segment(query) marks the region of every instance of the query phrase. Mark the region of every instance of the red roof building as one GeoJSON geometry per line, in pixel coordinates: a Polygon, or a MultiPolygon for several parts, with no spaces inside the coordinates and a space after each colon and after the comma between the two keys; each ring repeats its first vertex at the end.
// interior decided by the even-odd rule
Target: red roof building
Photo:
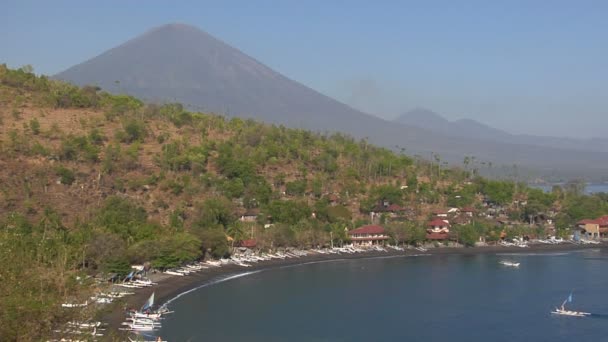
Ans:
{"type": "Polygon", "coordinates": [[[448,231],[450,226],[449,221],[438,218],[435,219],[428,223],[428,226],[432,228],[430,229],[448,229],[448,231]]]}
{"type": "Polygon", "coordinates": [[[468,207],[464,207],[466,208],[462,208],[460,211],[467,216],[472,217],[476,211],[474,208],[468,207]]]}
{"type": "Polygon", "coordinates": [[[403,208],[400,206],[396,204],[391,204],[391,205],[387,207],[387,211],[395,213],[400,212],[405,210],[405,208],[403,208]]]}
{"type": "Polygon", "coordinates": [[[440,218],[436,218],[428,223],[429,228],[427,230],[426,238],[430,240],[447,240],[449,237],[449,231],[450,225],[447,221],[440,218]]]}
{"type": "Polygon", "coordinates": [[[384,227],[377,225],[366,225],[350,231],[348,233],[353,244],[358,245],[367,245],[384,244],[384,241],[389,238],[385,231],[384,227]]]}
{"type": "Polygon", "coordinates": [[[249,239],[247,240],[242,240],[237,243],[236,244],[237,247],[254,248],[256,247],[257,243],[255,239],[249,239]]]}
{"type": "Polygon", "coordinates": [[[587,238],[601,238],[608,237],[608,214],[607,216],[603,216],[596,219],[584,219],[576,223],[578,227],[585,236],[587,238]]]}

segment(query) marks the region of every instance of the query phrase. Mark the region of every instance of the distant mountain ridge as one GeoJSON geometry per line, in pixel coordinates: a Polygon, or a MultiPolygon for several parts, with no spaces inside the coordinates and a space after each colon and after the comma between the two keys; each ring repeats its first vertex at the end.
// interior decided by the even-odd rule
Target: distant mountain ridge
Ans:
{"type": "Polygon", "coordinates": [[[393,121],[399,123],[418,127],[439,133],[455,137],[472,138],[502,143],[532,145],[586,151],[608,152],[608,139],[593,138],[589,139],[578,139],[559,137],[526,135],[524,134],[512,134],[502,130],[495,128],[472,119],[461,119],[450,121],[438,114],[428,109],[422,108],[415,108],[397,117],[393,121]]]}
{"type": "Polygon", "coordinates": [[[192,26],[181,24],[169,24],[151,30],[98,56],[65,70],[54,77],[81,85],[93,84],[115,93],[127,93],[150,101],[167,102],[180,102],[196,110],[249,118],[293,127],[325,132],[343,132],[358,138],[367,138],[373,143],[391,148],[405,147],[408,154],[426,156],[435,153],[441,155],[442,160],[460,163],[465,155],[475,155],[478,159],[511,165],[518,164],[553,174],[557,171],[567,177],[580,174],[580,165],[584,165],[587,175],[603,175],[608,168],[608,154],[590,151],[574,151],[521,144],[513,144],[480,139],[474,134],[462,137],[408,124],[391,122],[356,110],[284,76],[227,44],[192,26]]]}

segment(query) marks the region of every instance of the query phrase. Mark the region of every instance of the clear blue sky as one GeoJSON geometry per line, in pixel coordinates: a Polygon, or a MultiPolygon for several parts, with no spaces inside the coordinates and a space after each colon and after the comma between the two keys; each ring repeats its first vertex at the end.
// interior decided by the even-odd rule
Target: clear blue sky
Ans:
{"type": "Polygon", "coordinates": [[[38,73],[54,74],[103,52],[156,26],[172,22],[181,22],[196,26],[246,53],[287,76],[332,97],[375,115],[388,118],[415,107],[429,108],[449,119],[471,118],[514,133],[582,137],[605,136],[608,123],[608,1],[353,1],[326,0],[284,1],[228,1],[52,1],[4,0],[0,12],[0,62],[15,67],[30,63],[38,73]]]}

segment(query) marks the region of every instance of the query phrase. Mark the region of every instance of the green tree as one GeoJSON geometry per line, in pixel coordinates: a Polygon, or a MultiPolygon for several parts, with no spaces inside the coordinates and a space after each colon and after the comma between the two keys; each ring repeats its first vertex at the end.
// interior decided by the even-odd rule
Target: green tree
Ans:
{"type": "Polygon", "coordinates": [[[195,220],[194,225],[201,228],[215,227],[220,226],[223,228],[229,227],[236,219],[232,203],[227,199],[223,197],[213,197],[206,200],[197,207],[198,214],[195,220]]]}

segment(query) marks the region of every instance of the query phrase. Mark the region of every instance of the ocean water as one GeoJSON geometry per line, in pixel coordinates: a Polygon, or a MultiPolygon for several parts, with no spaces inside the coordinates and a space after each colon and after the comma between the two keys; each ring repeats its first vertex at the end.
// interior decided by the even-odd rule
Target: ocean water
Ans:
{"type": "MultiPolygon", "coordinates": [[[[586,186],[584,191],[587,195],[591,194],[605,192],[603,193],[608,193],[608,184],[604,183],[588,183],[586,186]]],[[[551,192],[553,187],[553,185],[548,185],[530,184],[529,186],[534,188],[538,188],[544,191],[545,192],[551,192]]],[[[564,185],[562,184],[556,184],[562,186],[564,185]]]]}
{"type": "Polygon", "coordinates": [[[173,300],[168,306],[176,311],[165,320],[158,334],[168,341],[469,341],[608,341],[608,251],[598,249],[570,252],[505,254],[416,256],[335,261],[265,270],[202,287],[173,300]],[[563,301],[574,290],[574,301],[567,307],[593,313],[592,317],[580,318],[552,316],[549,312],[563,301]],[[500,260],[511,260],[522,263],[518,269],[499,265],[500,260]]]}

